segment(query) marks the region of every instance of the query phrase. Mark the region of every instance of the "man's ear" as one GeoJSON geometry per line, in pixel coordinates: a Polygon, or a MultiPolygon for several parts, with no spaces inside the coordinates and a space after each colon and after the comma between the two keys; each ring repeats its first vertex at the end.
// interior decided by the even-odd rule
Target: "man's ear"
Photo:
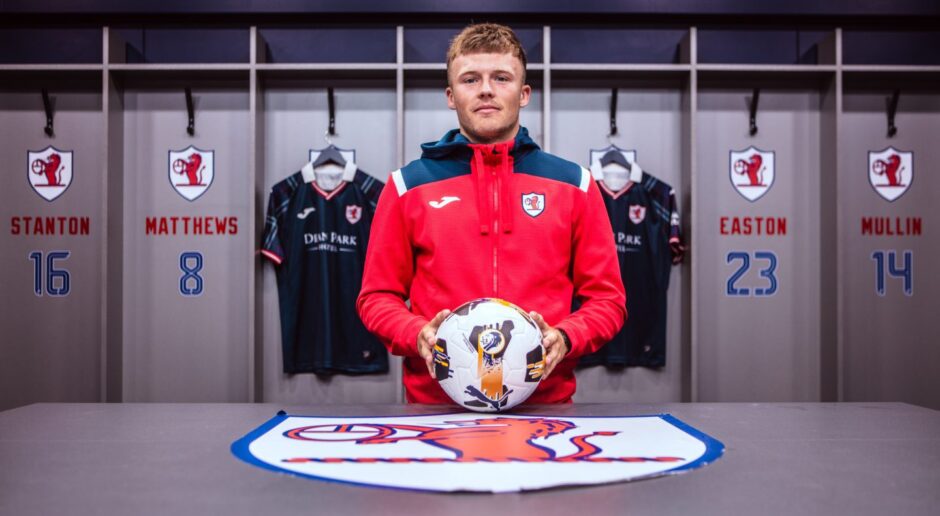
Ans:
{"type": "Polygon", "coordinates": [[[445,90],[445,96],[446,94],[449,109],[456,110],[456,105],[454,101],[454,96],[452,88],[449,85],[445,90]]]}
{"type": "Polygon", "coordinates": [[[531,95],[531,85],[526,84],[521,88],[520,97],[520,107],[525,107],[529,103],[531,95]]]}

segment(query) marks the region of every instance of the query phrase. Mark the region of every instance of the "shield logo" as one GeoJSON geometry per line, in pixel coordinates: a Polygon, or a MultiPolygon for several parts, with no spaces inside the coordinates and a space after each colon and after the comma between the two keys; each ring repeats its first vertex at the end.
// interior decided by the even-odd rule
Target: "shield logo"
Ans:
{"type": "Polygon", "coordinates": [[[775,151],[763,151],[751,145],[743,151],[730,151],[729,170],[731,183],[737,192],[749,201],[754,202],[767,193],[773,184],[775,177],[775,151]]]}
{"type": "Polygon", "coordinates": [[[527,193],[522,195],[522,206],[525,212],[532,217],[536,217],[544,211],[545,205],[545,195],[536,193],[527,193]]]}
{"type": "Polygon", "coordinates": [[[64,151],[48,145],[45,149],[38,151],[27,151],[27,177],[32,190],[45,200],[52,202],[66,191],[72,182],[73,174],[73,151],[64,151]]]}
{"type": "Polygon", "coordinates": [[[646,211],[646,207],[641,205],[634,205],[628,205],[628,216],[631,222],[636,225],[640,224],[645,218],[646,211]]]}
{"type": "Polygon", "coordinates": [[[168,174],[171,185],[178,194],[188,201],[194,201],[206,192],[213,182],[214,176],[214,150],[202,150],[191,145],[186,148],[178,151],[170,150],[168,154],[168,174]]]}
{"type": "Polygon", "coordinates": [[[914,172],[913,165],[913,151],[902,151],[889,147],[879,152],[868,151],[868,176],[870,184],[879,195],[887,201],[892,202],[902,196],[911,187],[914,172]]]}
{"type": "Polygon", "coordinates": [[[361,219],[362,213],[362,207],[357,205],[347,205],[345,215],[350,224],[355,224],[361,219]]]}
{"type": "Polygon", "coordinates": [[[356,485],[437,492],[513,492],[565,486],[601,484],[643,479],[693,470],[720,459],[725,445],[670,415],[581,417],[525,415],[440,414],[388,417],[338,417],[289,415],[282,412],[231,445],[231,452],[246,463],[277,472],[320,480],[337,481],[356,485]]]}

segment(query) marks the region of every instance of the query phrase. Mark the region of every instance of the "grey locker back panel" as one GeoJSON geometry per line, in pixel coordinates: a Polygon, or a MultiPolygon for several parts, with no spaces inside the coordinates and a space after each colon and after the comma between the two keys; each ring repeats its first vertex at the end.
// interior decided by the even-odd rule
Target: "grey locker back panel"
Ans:
{"type": "Polygon", "coordinates": [[[193,93],[196,110],[196,135],[190,138],[186,133],[187,115],[182,90],[129,89],[124,92],[124,160],[125,186],[124,245],[124,401],[201,401],[232,402],[248,400],[248,302],[250,251],[247,230],[249,213],[248,174],[248,90],[226,89],[200,89],[197,84],[193,93]],[[168,177],[168,151],[184,149],[192,144],[203,150],[214,150],[215,178],[205,194],[190,203],[174,191],[168,177]],[[172,216],[238,217],[238,230],[236,235],[145,235],[146,218],[172,216]],[[180,254],[191,251],[203,253],[204,292],[198,297],[187,297],[180,294],[180,254]]]}
{"type": "Polygon", "coordinates": [[[935,91],[914,91],[902,89],[896,121],[898,132],[895,138],[886,138],[885,99],[889,91],[847,91],[844,100],[844,115],[840,145],[842,160],[839,181],[841,203],[841,276],[843,308],[843,392],[845,401],[902,400],[940,409],[940,342],[935,324],[940,277],[936,270],[940,255],[940,245],[935,236],[940,221],[937,199],[940,188],[937,165],[940,161],[940,95],[935,91]],[[868,151],[883,151],[888,145],[902,151],[913,151],[914,175],[909,190],[892,203],[877,195],[868,178],[868,151]],[[905,296],[901,279],[885,275],[885,296],[876,295],[876,264],[871,253],[878,251],[896,251],[898,266],[903,267],[902,255],[905,250],[913,251],[913,296],[905,296]],[[862,235],[862,218],[886,218],[895,229],[897,220],[904,229],[908,217],[919,217],[922,222],[922,234],[918,236],[862,235]]]}
{"type": "MultiPolygon", "coordinates": [[[[280,317],[275,267],[269,260],[263,260],[263,291],[257,301],[263,304],[263,339],[262,356],[256,367],[261,368],[263,379],[263,401],[286,403],[394,403],[401,400],[401,360],[392,356],[387,374],[321,377],[313,374],[286,375],[283,370],[280,317]]],[[[310,149],[321,149],[328,145],[324,137],[328,127],[327,93],[324,88],[278,88],[268,88],[264,94],[265,197],[262,201],[265,205],[272,186],[297,171],[307,163],[310,149]]],[[[361,169],[384,182],[395,168],[396,142],[395,90],[371,87],[337,88],[334,92],[336,107],[336,134],[332,142],[342,149],[355,149],[357,163],[361,169]]]]}
{"type": "Polygon", "coordinates": [[[748,112],[745,98],[751,90],[700,90],[697,140],[698,178],[694,216],[698,218],[699,247],[692,250],[697,259],[697,315],[698,399],[702,401],[818,401],[820,396],[819,210],[820,144],[820,94],[813,90],[762,90],[757,122],[760,131],[754,138],[748,137],[748,112]],[[776,171],[773,186],[757,202],[750,202],[733,190],[729,175],[729,153],[752,146],[775,153],[776,171]],[[769,251],[777,255],[777,293],[768,297],[731,297],[725,294],[728,280],[740,266],[740,261],[726,262],[730,251],[748,252],[752,264],[736,286],[755,288],[769,283],[758,274],[770,264],[754,259],[754,251],[769,251]],[[719,218],[723,216],[787,217],[786,236],[720,235],[719,218]]]}
{"type": "MultiPolygon", "coordinates": [[[[682,118],[681,89],[673,89],[619,89],[617,118],[618,134],[610,140],[625,150],[636,150],[639,165],[650,174],[670,184],[675,190],[683,218],[688,217],[681,203],[683,193],[681,189],[682,157],[685,147],[682,141],[682,118]]],[[[683,336],[681,318],[681,301],[684,277],[682,267],[673,267],[667,297],[668,312],[667,319],[666,366],[659,370],[636,368],[608,370],[602,366],[577,370],[578,389],[574,401],[580,402],[679,401],[681,397],[683,362],[681,347],[683,336]]],[[[605,148],[608,144],[610,89],[567,89],[555,88],[552,94],[552,149],[556,155],[589,167],[589,150],[605,148]]]]}
{"type": "MultiPolygon", "coordinates": [[[[420,158],[421,153],[420,144],[428,142],[437,141],[448,131],[458,127],[456,112],[447,108],[447,101],[444,91],[446,85],[442,81],[441,88],[409,88],[405,90],[404,107],[405,145],[404,149],[405,163],[420,158]]],[[[542,95],[540,91],[533,89],[529,104],[520,111],[520,122],[529,132],[529,136],[540,145],[543,145],[542,124],[542,95]]]]}
{"type": "MultiPolygon", "coordinates": [[[[105,233],[101,207],[104,163],[101,91],[49,91],[55,110],[55,137],[49,138],[43,131],[46,121],[39,87],[28,92],[0,89],[0,162],[4,179],[0,194],[0,217],[5,228],[0,234],[0,382],[0,410],[35,402],[92,402],[100,400],[102,299],[101,292],[102,245],[105,233]],[[73,176],[70,186],[51,203],[33,191],[27,177],[27,150],[38,151],[51,145],[62,151],[73,151],[73,176]],[[56,221],[56,235],[27,235],[25,217],[88,217],[89,235],[60,235],[56,221]],[[70,257],[53,263],[54,270],[68,270],[70,285],[69,295],[61,297],[49,296],[47,260],[49,251],[70,251],[70,257]],[[41,253],[41,297],[34,294],[35,266],[29,255],[35,251],[41,253]],[[18,218],[20,234],[14,235],[14,217],[18,218]]],[[[55,288],[63,286],[56,279],[55,288]]]]}

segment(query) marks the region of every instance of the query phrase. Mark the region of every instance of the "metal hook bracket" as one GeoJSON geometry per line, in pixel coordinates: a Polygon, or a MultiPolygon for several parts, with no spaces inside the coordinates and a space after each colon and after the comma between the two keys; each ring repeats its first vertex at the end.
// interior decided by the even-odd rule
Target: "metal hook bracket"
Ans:
{"type": "Polygon", "coordinates": [[[328,87],[327,91],[328,95],[328,104],[329,124],[327,132],[329,136],[336,136],[335,127],[335,109],[334,90],[332,87],[328,87]]]}
{"type": "Polygon", "coordinates": [[[609,117],[609,128],[608,141],[612,136],[616,136],[618,134],[618,130],[616,118],[618,98],[618,88],[612,88],[611,97],[609,117]]]}
{"type": "Polygon", "coordinates": [[[190,87],[186,87],[185,90],[186,103],[188,115],[188,123],[187,132],[190,136],[194,136],[194,105],[192,95],[192,91],[190,87]]]}
{"type": "Polygon", "coordinates": [[[760,88],[754,88],[749,106],[749,132],[750,136],[754,136],[758,132],[758,128],[756,124],[756,116],[759,102],[760,92],[760,88]]]}
{"type": "Polygon", "coordinates": [[[46,119],[46,125],[44,129],[45,134],[50,137],[54,136],[54,116],[51,101],[47,89],[43,88],[41,91],[46,119]]]}
{"type": "Polygon", "coordinates": [[[888,126],[887,129],[887,137],[894,137],[897,133],[897,128],[895,124],[895,117],[899,101],[900,89],[895,89],[892,94],[892,96],[886,99],[887,121],[888,126]]]}

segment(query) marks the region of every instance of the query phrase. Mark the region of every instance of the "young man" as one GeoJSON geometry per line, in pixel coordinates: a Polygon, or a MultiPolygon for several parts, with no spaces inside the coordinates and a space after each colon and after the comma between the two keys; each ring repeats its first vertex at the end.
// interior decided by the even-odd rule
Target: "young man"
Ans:
{"type": "Polygon", "coordinates": [[[619,331],[625,319],[625,297],[610,223],[598,189],[588,170],[542,151],[519,124],[519,111],[529,103],[531,88],[525,84],[525,53],[511,28],[494,24],[469,25],[453,40],[447,56],[447,103],[457,114],[459,128],[448,132],[440,141],[422,145],[423,157],[392,173],[379,201],[371,233],[358,309],[363,324],[383,341],[391,353],[405,357],[403,379],[409,403],[452,403],[432,375],[432,353],[436,331],[451,309],[477,297],[499,297],[530,311],[544,335],[545,376],[528,403],[568,403],[575,391],[574,369],[578,357],[599,348],[619,331]],[[583,301],[580,310],[570,313],[572,295],[583,301]]]}

